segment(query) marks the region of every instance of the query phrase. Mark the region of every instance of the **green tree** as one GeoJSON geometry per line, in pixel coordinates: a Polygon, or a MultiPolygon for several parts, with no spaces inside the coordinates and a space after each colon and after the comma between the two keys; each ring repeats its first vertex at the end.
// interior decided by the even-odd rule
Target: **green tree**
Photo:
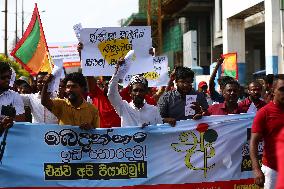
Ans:
{"type": "Polygon", "coordinates": [[[30,75],[19,63],[11,59],[10,58],[5,56],[5,55],[0,54],[0,62],[5,62],[9,63],[11,67],[15,70],[17,76],[16,77],[18,78],[22,76],[29,77],[30,75]]]}

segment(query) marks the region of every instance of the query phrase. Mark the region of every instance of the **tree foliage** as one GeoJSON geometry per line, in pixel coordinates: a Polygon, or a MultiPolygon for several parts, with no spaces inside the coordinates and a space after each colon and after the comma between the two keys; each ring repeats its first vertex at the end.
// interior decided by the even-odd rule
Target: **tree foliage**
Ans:
{"type": "Polygon", "coordinates": [[[30,75],[19,63],[15,61],[10,58],[5,56],[5,55],[0,54],[0,62],[5,62],[9,63],[11,67],[15,70],[17,77],[18,78],[22,76],[29,77],[30,75]]]}

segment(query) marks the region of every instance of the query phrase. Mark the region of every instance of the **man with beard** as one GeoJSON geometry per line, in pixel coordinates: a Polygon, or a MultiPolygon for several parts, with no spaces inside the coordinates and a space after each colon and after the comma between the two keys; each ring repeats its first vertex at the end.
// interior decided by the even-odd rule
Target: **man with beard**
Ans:
{"type": "Polygon", "coordinates": [[[66,99],[51,99],[47,91],[48,85],[53,77],[51,74],[47,75],[44,79],[44,85],[42,91],[41,98],[42,96],[41,102],[44,106],[52,112],[58,119],[60,125],[73,125],[78,126],[82,129],[87,130],[94,128],[98,128],[100,120],[98,110],[94,106],[84,100],[84,93],[87,85],[86,81],[84,77],[81,73],[72,73],[67,75],[63,81],[65,85],[66,99]]]}
{"type": "Polygon", "coordinates": [[[278,150],[276,145],[277,139],[281,131],[284,127],[284,78],[276,78],[273,83],[273,100],[266,105],[257,112],[252,125],[250,145],[250,155],[252,162],[252,166],[255,177],[255,184],[262,186],[266,189],[274,189],[275,187],[278,171],[279,167],[277,167],[277,154],[276,156],[278,150]],[[264,148],[262,160],[262,166],[259,165],[258,156],[258,143],[263,140],[264,142],[264,148]]]}
{"type": "Polygon", "coordinates": [[[25,121],[25,117],[24,113],[25,113],[23,101],[18,93],[13,91],[9,89],[9,87],[12,71],[8,63],[2,62],[0,62],[0,113],[1,121],[0,125],[4,125],[3,124],[7,126],[6,122],[12,123],[13,119],[11,117],[4,115],[7,113],[3,110],[7,109],[5,107],[9,106],[14,108],[16,112],[15,121],[25,121]]]}
{"type": "Polygon", "coordinates": [[[158,106],[162,117],[164,122],[171,124],[173,126],[175,126],[176,122],[180,120],[195,119],[200,119],[203,111],[207,110],[208,106],[207,100],[203,94],[198,92],[193,89],[192,85],[194,77],[194,72],[190,68],[184,67],[176,67],[174,73],[175,71],[174,77],[176,84],[177,90],[171,90],[163,94],[160,98],[158,102],[158,106]],[[187,105],[186,98],[187,95],[196,96],[196,102],[194,102],[189,106],[195,111],[195,115],[187,115],[185,110],[187,105]]]}
{"type": "Polygon", "coordinates": [[[260,99],[262,90],[262,86],[259,82],[255,81],[254,81],[249,84],[248,89],[249,97],[248,97],[239,103],[239,107],[241,107],[243,112],[251,113],[255,113],[256,112],[261,108],[267,104],[262,100],[260,99]]]}
{"type": "MultiPolygon", "coordinates": [[[[41,104],[41,92],[44,85],[44,77],[49,73],[45,72],[40,72],[37,74],[36,81],[36,85],[38,93],[26,94],[21,94],[21,96],[24,102],[24,105],[30,108],[31,109],[32,117],[32,123],[43,123],[56,124],[59,122],[58,121],[55,115],[54,115],[47,109],[41,104]]],[[[51,94],[53,98],[55,97],[55,96],[51,94]]]]}
{"type": "Polygon", "coordinates": [[[151,125],[162,124],[163,122],[157,107],[150,105],[145,102],[145,96],[147,93],[148,88],[148,84],[147,80],[143,77],[138,75],[133,76],[130,81],[129,90],[132,101],[129,104],[127,101],[123,100],[119,93],[118,89],[119,73],[119,69],[120,65],[124,63],[124,60],[120,60],[117,64],[115,72],[110,82],[108,96],[109,100],[119,116],[121,117],[121,127],[141,126],[143,127],[147,125],[151,125]]]}
{"type": "Polygon", "coordinates": [[[239,91],[240,86],[239,83],[235,80],[227,82],[228,83],[224,85],[224,88],[222,92],[224,98],[224,102],[219,104],[215,104],[210,106],[204,115],[223,115],[234,114],[247,113],[238,105],[239,91]]]}

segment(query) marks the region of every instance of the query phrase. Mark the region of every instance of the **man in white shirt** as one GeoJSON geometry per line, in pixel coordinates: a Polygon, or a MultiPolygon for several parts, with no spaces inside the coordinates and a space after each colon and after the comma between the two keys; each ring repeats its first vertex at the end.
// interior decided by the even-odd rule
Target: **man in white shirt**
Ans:
{"type": "Polygon", "coordinates": [[[137,75],[133,76],[130,82],[130,95],[133,100],[129,103],[121,98],[118,89],[119,73],[118,75],[119,69],[119,65],[124,61],[120,61],[117,65],[115,73],[112,78],[109,87],[108,96],[109,100],[115,109],[117,113],[121,118],[121,126],[124,127],[141,126],[143,127],[147,125],[151,125],[162,124],[163,122],[158,109],[156,106],[150,105],[145,102],[145,96],[147,93],[148,87],[148,83],[146,79],[141,76],[137,75]]]}
{"type": "Polygon", "coordinates": [[[39,92],[34,94],[21,94],[22,100],[23,98],[24,104],[25,106],[29,106],[31,110],[32,116],[32,123],[43,123],[54,124],[58,124],[58,121],[55,115],[53,114],[46,108],[41,104],[41,92],[44,84],[43,81],[44,77],[49,73],[46,72],[39,72],[36,79],[36,83],[37,89],[39,92]]]}
{"type": "Polygon", "coordinates": [[[10,106],[14,107],[16,112],[15,121],[25,121],[25,118],[24,113],[25,113],[23,101],[18,93],[13,91],[9,89],[10,80],[11,80],[12,71],[8,63],[2,62],[0,62],[0,114],[3,115],[6,113],[2,111],[2,107],[6,106],[10,106]]]}

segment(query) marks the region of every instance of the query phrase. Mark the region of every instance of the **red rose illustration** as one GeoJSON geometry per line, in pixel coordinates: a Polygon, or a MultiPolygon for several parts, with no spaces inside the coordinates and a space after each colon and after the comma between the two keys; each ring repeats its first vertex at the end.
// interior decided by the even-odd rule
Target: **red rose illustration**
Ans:
{"type": "Polygon", "coordinates": [[[197,131],[201,133],[207,131],[207,130],[209,127],[210,126],[206,123],[202,123],[198,124],[198,125],[196,129],[197,131]]]}

